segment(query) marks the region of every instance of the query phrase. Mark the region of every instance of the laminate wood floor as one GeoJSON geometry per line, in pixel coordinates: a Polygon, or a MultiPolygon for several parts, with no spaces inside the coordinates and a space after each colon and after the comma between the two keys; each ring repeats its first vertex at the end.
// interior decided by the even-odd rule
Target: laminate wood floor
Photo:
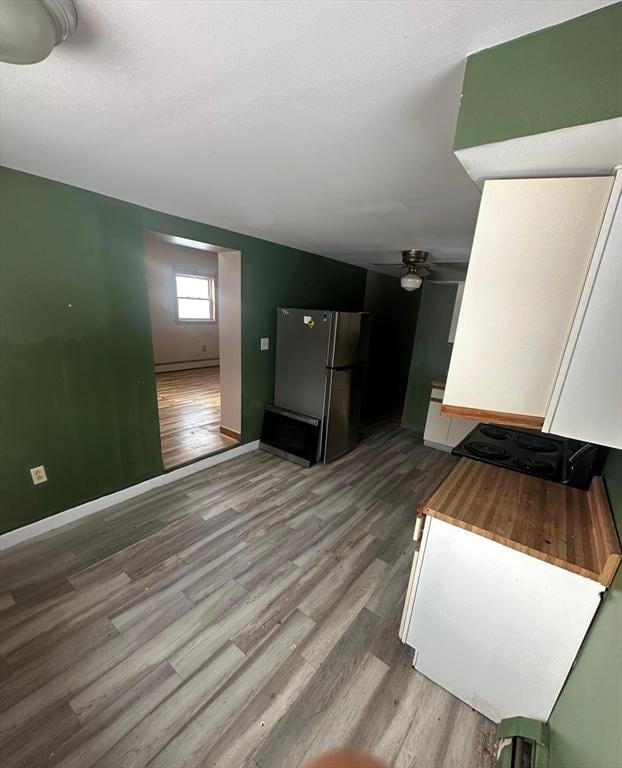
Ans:
{"type": "Polygon", "coordinates": [[[359,448],[332,464],[304,469],[261,451],[239,457],[3,553],[0,564],[0,758],[5,768],[49,766],[115,768],[203,766],[227,768],[294,768],[334,745],[353,745],[378,755],[395,767],[493,767],[494,725],[411,668],[412,652],[397,639],[399,623],[412,555],[412,536],[416,506],[454,463],[452,456],[423,447],[410,432],[386,423],[369,427],[359,448]]]}
{"type": "Polygon", "coordinates": [[[156,380],[163,465],[168,469],[196,459],[223,448],[236,445],[238,441],[219,433],[221,410],[221,396],[219,367],[214,367],[156,374],[156,380]]]}

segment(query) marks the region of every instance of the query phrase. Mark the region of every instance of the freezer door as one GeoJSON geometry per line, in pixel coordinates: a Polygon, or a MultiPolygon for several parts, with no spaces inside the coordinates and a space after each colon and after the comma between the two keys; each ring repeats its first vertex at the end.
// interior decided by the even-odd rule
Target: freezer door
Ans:
{"type": "Polygon", "coordinates": [[[332,367],[341,367],[353,365],[365,361],[367,356],[369,313],[360,313],[335,312],[331,328],[328,361],[327,366],[332,367]]]}
{"type": "Polygon", "coordinates": [[[324,464],[332,461],[355,447],[358,441],[359,426],[362,395],[362,366],[355,366],[351,368],[339,369],[327,369],[327,383],[323,443],[324,464]]]}
{"type": "Polygon", "coordinates": [[[307,310],[284,308],[277,308],[275,383],[275,405],[288,410],[321,419],[323,414],[327,358],[331,320],[334,313],[318,310],[307,310]]]}

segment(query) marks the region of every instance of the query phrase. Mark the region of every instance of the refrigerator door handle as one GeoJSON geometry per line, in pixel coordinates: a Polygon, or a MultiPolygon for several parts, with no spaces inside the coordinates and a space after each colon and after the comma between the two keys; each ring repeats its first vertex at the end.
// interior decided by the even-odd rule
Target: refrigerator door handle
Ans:
{"type": "Polygon", "coordinates": [[[328,349],[327,352],[327,367],[330,368],[334,367],[336,354],[338,331],[340,312],[333,312],[330,324],[328,349]]]}
{"type": "Polygon", "coordinates": [[[332,432],[333,426],[333,422],[331,412],[331,406],[334,402],[332,389],[334,369],[327,367],[326,373],[324,399],[323,416],[321,428],[320,443],[320,447],[318,453],[318,461],[323,460],[324,463],[330,462],[328,440],[329,426],[332,432]]]}

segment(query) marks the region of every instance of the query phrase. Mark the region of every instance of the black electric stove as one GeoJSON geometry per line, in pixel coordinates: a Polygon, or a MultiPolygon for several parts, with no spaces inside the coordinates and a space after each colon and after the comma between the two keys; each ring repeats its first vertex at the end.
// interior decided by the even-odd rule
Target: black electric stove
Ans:
{"type": "Polygon", "coordinates": [[[555,482],[587,490],[593,476],[601,470],[607,450],[600,446],[554,435],[544,434],[538,432],[480,423],[451,451],[453,455],[469,458],[555,482]]]}

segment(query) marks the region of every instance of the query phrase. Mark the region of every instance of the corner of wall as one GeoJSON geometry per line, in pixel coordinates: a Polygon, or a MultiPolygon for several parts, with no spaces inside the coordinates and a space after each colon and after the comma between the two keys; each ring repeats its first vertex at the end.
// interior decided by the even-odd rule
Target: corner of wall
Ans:
{"type": "Polygon", "coordinates": [[[454,151],[604,120],[622,115],[622,3],[618,2],[558,24],[473,54],[467,59],[454,143],[454,151]]]}

